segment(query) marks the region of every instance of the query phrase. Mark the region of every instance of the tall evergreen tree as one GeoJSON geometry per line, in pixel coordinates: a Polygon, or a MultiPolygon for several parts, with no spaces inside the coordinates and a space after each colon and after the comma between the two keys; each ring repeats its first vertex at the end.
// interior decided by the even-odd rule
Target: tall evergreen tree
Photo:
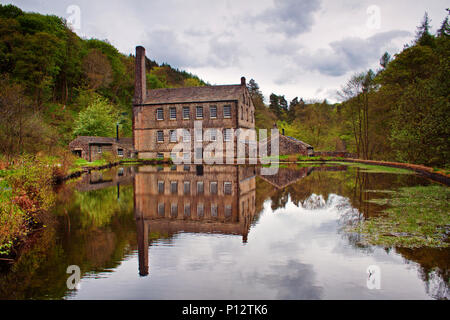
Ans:
{"type": "Polygon", "coordinates": [[[430,32],[431,27],[430,22],[431,24],[431,20],[429,17],[427,12],[426,11],[421,25],[417,28],[416,39],[416,44],[418,44],[424,46],[433,46],[433,37],[430,32]]]}
{"type": "MultiPolygon", "coordinates": [[[[437,36],[440,37],[449,37],[450,35],[450,30],[449,17],[447,14],[447,16],[444,20],[440,28],[437,32],[437,36]]],[[[449,13],[450,15],[450,9],[447,9],[447,10],[449,13]]]]}

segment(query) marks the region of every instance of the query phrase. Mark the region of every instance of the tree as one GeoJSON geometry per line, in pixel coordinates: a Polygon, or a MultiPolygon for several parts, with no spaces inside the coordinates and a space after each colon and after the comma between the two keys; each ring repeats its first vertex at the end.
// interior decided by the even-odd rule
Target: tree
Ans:
{"type": "Polygon", "coordinates": [[[391,62],[391,55],[387,52],[385,52],[381,58],[380,60],[380,64],[384,70],[385,68],[386,70],[387,65],[391,62]]]}
{"type": "MultiPolygon", "coordinates": [[[[437,36],[440,37],[449,37],[450,35],[450,30],[449,17],[447,14],[447,16],[444,20],[440,28],[437,32],[437,36]]],[[[447,10],[449,13],[450,15],[450,9],[447,9],[447,10]]]]}
{"type": "Polygon", "coordinates": [[[369,159],[371,155],[370,153],[369,118],[369,107],[370,103],[369,100],[370,94],[375,88],[375,73],[370,69],[368,72],[361,73],[354,75],[342,90],[340,94],[347,100],[345,103],[349,110],[357,154],[364,159],[369,159]]]}
{"type": "Polygon", "coordinates": [[[113,79],[112,73],[112,69],[108,59],[99,49],[91,49],[88,53],[83,59],[82,67],[85,75],[87,77],[90,89],[96,90],[100,88],[104,88],[108,86],[112,83],[113,79]]]}
{"type": "Polygon", "coordinates": [[[104,98],[100,97],[96,97],[85,110],[81,111],[75,121],[73,132],[74,136],[101,136],[112,137],[115,133],[116,123],[118,120],[118,115],[116,109],[104,98]]]}
{"type": "Polygon", "coordinates": [[[249,91],[251,97],[255,102],[255,99],[259,99],[262,103],[264,100],[264,98],[260,90],[259,86],[254,79],[251,79],[248,84],[247,87],[249,91]]]}
{"type": "Polygon", "coordinates": [[[430,22],[431,24],[431,20],[429,17],[427,12],[426,11],[421,25],[417,28],[416,39],[416,44],[418,44],[424,46],[433,46],[433,37],[430,32],[431,27],[430,22]]]}
{"type": "Polygon", "coordinates": [[[23,40],[23,44],[14,50],[16,60],[14,74],[25,83],[28,90],[34,97],[35,107],[40,107],[51,95],[56,77],[60,71],[60,65],[62,64],[63,50],[63,42],[53,35],[45,32],[36,32],[38,33],[26,35],[23,40]]]}

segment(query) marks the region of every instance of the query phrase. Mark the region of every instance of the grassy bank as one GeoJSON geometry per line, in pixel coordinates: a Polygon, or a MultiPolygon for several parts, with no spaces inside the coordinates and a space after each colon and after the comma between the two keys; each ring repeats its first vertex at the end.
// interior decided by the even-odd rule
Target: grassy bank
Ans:
{"type": "Polygon", "coordinates": [[[29,234],[35,230],[44,226],[39,216],[51,207],[54,202],[53,181],[58,167],[55,167],[51,160],[37,157],[26,156],[15,160],[14,164],[7,169],[2,170],[2,176],[0,179],[0,256],[5,257],[10,257],[16,254],[16,250],[29,234]]]}
{"type": "Polygon", "coordinates": [[[448,236],[450,229],[450,207],[449,203],[450,197],[450,192],[449,187],[433,185],[431,186],[419,186],[403,188],[391,194],[391,198],[371,200],[371,202],[388,206],[383,215],[379,217],[368,219],[359,224],[348,229],[348,231],[360,233],[367,243],[375,245],[413,248],[418,247],[449,247],[448,236]]]}

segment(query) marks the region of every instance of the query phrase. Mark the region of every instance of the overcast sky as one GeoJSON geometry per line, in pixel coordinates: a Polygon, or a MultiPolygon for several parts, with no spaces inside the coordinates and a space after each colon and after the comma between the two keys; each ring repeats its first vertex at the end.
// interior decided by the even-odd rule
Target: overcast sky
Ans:
{"type": "Polygon", "coordinates": [[[404,45],[411,42],[426,10],[432,19],[433,32],[439,27],[446,14],[445,8],[449,7],[448,1],[442,0],[340,0],[158,0],[78,0],[25,0],[9,1],[1,0],[1,3],[12,3],[27,11],[58,15],[72,21],[76,32],[81,36],[88,38],[106,39],[125,54],[133,53],[137,44],[146,47],[148,57],[160,63],[166,62],[173,66],[193,73],[211,84],[239,84],[241,76],[255,79],[266,97],[273,93],[285,95],[288,101],[298,96],[307,99],[328,99],[336,102],[336,92],[354,73],[379,67],[379,59],[385,51],[393,54],[400,52],[404,45]]]}

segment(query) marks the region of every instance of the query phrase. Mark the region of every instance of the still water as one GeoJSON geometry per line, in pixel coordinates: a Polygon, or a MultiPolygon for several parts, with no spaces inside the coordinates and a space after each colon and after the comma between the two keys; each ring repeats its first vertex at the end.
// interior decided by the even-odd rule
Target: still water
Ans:
{"type": "Polygon", "coordinates": [[[359,235],[345,232],[343,228],[351,222],[379,214],[383,207],[369,202],[373,198],[390,196],[387,191],[406,186],[425,185],[434,183],[414,174],[373,173],[353,165],[330,164],[307,167],[282,167],[275,176],[262,176],[259,168],[224,166],[117,167],[107,171],[95,172],[59,187],[57,204],[46,220],[47,228],[36,236],[36,240],[24,252],[12,270],[0,274],[0,299],[325,299],[449,299],[449,249],[416,249],[386,248],[362,245],[359,235]],[[77,289],[69,290],[66,283],[69,276],[66,272],[69,265],[80,266],[81,280],[77,289]],[[378,267],[379,288],[369,289],[367,283],[369,265],[378,267]]]}

